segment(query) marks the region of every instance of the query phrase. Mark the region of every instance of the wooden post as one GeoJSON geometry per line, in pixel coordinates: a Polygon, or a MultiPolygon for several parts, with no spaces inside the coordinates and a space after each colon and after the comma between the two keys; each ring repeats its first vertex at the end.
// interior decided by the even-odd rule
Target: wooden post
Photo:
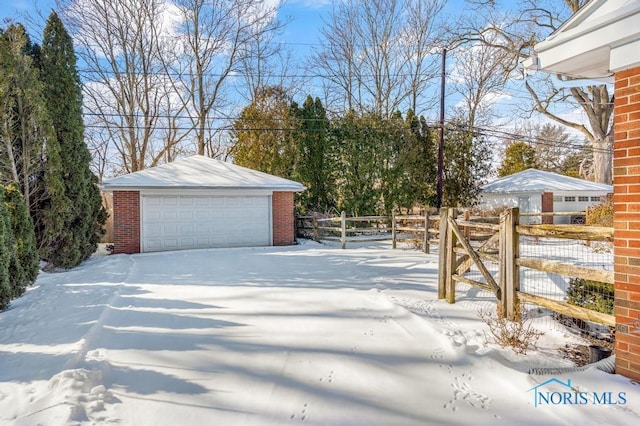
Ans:
{"type": "Polygon", "coordinates": [[[342,249],[346,249],[346,215],[345,211],[341,211],[341,247],[342,249]]]}
{"type": "Polygon", "coordinates": [[[396,225],[397,227],[396,218],[396,213],[394,210],[392,213],[392,249],[396,249],[396,236],[397,238],[396,231],[396,225]]]}
{"type": "Polygon", "coordinates": [[[443,300],[446,296],[446,276],[448,275],[447,266],[446,255],[448,223],[447,220],[447,208],[440,208],[440,219],[438,241],[439,239],[439,256],[438,289],[438,298],[443,300]]]}
{"type": "MultiPolygon", "coordinates": [[[[471,228],[467,226],[464,229],[464,236],[467,241],[471,241],[471,228]]],[[[463,220],[466,222],[470,221],[470,212],[468,209],[463,212],[463,220]]]]}
{"type": "Polygon", "coordinates": [[[429,239],[429,210],[427,207],[425,210],[425,219],[424,224],[425,230],[423,244],[423,252],[427,254],[430,252],[429,239]]]}
{"type": "MultiPolygon", "coordinates": [[[[452,304],[455,303],[455,281],[453,280],[453,276],[456,270],[456,254],[454,250],[457,244],[457,238],[451,226],[447,226],[447,228],[446,265],[447,272],[445,288],[446,298],[447,302],[452,304]]],[[[456,209],[452,208],[447,211],[447,219],[452,218],[454,221],[457,215],[456,209]]]]}
{"type": "Polygon", "coordinates": [[[500,262],[499,271],[499,279],[501,291],[501,310],[508,320],[513,321],[519,319],[520,313],[516,292],[519,290],[519,266],[516,261],[519,256],[519,240],[518,233],[516,229],[519,221],[519,208],[515,207],[505,211],[501,214],[500,221],[500,237],[499,258],[500,262]]]}
{"type": "Polygon", "coordinates": [[[319,236],[318,222],[317,219],[316,215],[314,213],[312,221],[313,231],[312,229],[313,235],[313,240],[318,242],[320,241],[319,236]]]}

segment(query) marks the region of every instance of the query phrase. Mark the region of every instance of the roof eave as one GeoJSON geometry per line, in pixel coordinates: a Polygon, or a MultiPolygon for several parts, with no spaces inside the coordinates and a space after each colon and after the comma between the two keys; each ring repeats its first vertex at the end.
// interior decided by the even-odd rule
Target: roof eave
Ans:
{"type": "Polygon", "coordinates": [[[611,83],[615,72],[640,64],[635,53],[640,43],[640,35],[636,23],[640,13],[640,3],[634,2],[589,21],[584,20],[605,2],[596,0],[586,6],[569,19],[556,31],[534,47],[535,52],[534,56],[523,62],[524,67],[531,70],[559,74],[574,78],[594,80],[611,83]]]}
{"type": "Polygon", "coordinates": [[[252,191],[261,190],[268,191],[297,192],[301,192],[307,189],[305,186],[279,186],[275,185],[269,186],[190,186],[186,185],[172,186],[141,186],[119,185],[101,185],[100,189],[105,192],[122,191],[133,191],[156,190],[248,190],[252,191]]]}

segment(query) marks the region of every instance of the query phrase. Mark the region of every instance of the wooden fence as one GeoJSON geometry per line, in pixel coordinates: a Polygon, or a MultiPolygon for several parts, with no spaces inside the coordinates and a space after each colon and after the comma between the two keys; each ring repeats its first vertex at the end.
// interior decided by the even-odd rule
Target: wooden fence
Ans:
{"type": "Polygon", "coordinates": [[[613,241],[613,228],[572,225],[519,225],[519,208],[512,208],[502,213],[498,224],[480,223],[457,219],[456,209],[442,209],[440,216],[440,238],[438,295],[451,303],[455,303],[455,284],[459,282],[475,286],[490,291],[495,295],[500,307],[499,311],[504,313],[511,321],[519,316],[519,302],[530,302],[558,313],[583,320],[611,326],[616,325],[614,316],[520,290],[520,268],[528,268],[574,278],[580,278],[610,284],[614,282],[613,271],[589,268],[555,261],[520,257],[520,236],[591,241],[613,241]],[[479,247],[472,245],[468,236],[470,231],[480,229],[496,233],[479,247]],[[484,283],[465,276],[472,264],[476,266],[484,279],[484,283]],[[496,279],[489,271],[484,262],[498,263],[498,271],[496,279]]]}
{"type": "Polygon", "coordinates": [[[613,241],[613,228],[593,227],[577,225],[519,224],[520,217],[551,215],[576,215],[580,212],[520,214],[517,207],[503,212],[499,217],[471,217],[468,211],[462,211],[460,217],[455,209],[442,209],[437,216],[431,210],[422,215],[404,215],[349,217],[343,211],[340,217],[320,218],[309,216],[299,216],[296,221],[298,235],[320,240],[339,241],[344,250],[349,242],[378,241],[391,241],[393,249],[402,241],[412,243],[426,253],[430,253],[430,246],[439,246],[439,265],[438,296],[455,304],[455,283],[463,283],[481,288],[492,292],[500,305],[499,311],[514,320],[519,314],[519,302],[529,302],[570,317],[611,326],[615,325],[614,316],[521,290],[521,268],[527,268],[573,278],[580,278],[609,284],[613,284],[613,271],[591,268],[551,260],[520,257],[520,236],[539,238],[567,239],[586,241],[613,241]],[[470,277],[468,273],[474,264],[485,282],[470,277]],[[491,273],[485,263],[497,264],[498,270],[491,273]]]}
{"type": "Polygon", "coordinates": [[[440,230],[432,227],[434,221],[439,220],[439,216],[430,216],[428,212],[423,215],[406,215],[376,216],[347,217],[345,211],[338,217],[323,218],[314,216],[296,216],[296,236],[302,238],[311,238],[318,241],[324,240],[329,241],[340,241],[343,250],[349,242],[392,241],[392,248],[396,248],[398,242],[412,243],[420,246],[423,252],[430,253],[429,245],[438,244],[435,238],[440,230]]]}

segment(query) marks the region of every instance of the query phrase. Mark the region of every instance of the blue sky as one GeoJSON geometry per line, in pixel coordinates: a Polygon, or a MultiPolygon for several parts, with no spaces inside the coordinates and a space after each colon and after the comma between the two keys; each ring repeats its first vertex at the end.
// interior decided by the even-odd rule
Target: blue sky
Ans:
{"type": "MultiPolygon", "coordinates": [[[[329,11],[331,7],[332,0],[288,0],[282,9],[281,17],[291,17],[292,20],[288,26],[285,36],[287,40],[297,43],[317,43],[318,29],[321,24],[321,16],[329,11]]],[[[55,7],[55,0],[0,0],[0,26],[4,23],[7,18],[20,22],[24,22],[23,16],[27,13],[33,15],[39,10],[48,15],[50,10],[55,7]]],[[[38,34],[32,34],[36,39],[38,34]]]]}
{"type": "MultiPolygon", "coordinates": [[[[303,60],[320,41],[320,29],[322,25],[322,18],[327,17],[331,10],[331,5],[337,0],[287,0],[281,10],[280,17],[289,21],[281,40],[288,44],[295,54],[303,60]]],[[[0,26],[6,25],[7,18],[23,23],[27,22],[25,15],[37,16],[37,11],[41,12],[45,17],[39,20],[43,23],[50,11],[55,5],[55,0],[0,0],[0,26]]],[[[498,102],[502,110],[509,109],[515,98],[521,97],[529,98],[522,87],[511,87],[509,97],[498,102]]],[[[444,12],[448,14],[458,14],[465,6],[465,0],[449,0],[444,12]]],[[[34,41],[39,41],[41,30],[30,25],[26,25],[28,30],[34,41]]],[[[455,94],[448,91],[447,96],[447,110],[456,104],[458,98],[455,94]]],[[[450,58],[447,68],[447,72],[450,76],[454,74],[454,65],[450,58]]],[[[315,96],[321,95],[318,88],[307,87],[310,93],[315,96]]],[[[512,116],[506,121],[511,121],[515,118],[512,112],[506,115],[512,116]]],[[[516,86],[522,86],[522,83],[516,83],[516,86]]],[[[501,120],[501,125],[505,125],[505,121],[501,120]]]]}

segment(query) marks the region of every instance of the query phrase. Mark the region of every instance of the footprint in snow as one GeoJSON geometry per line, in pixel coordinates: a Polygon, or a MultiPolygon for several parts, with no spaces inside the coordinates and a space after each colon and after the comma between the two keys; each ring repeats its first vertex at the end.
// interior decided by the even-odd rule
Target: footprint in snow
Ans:
{"type": "Polygon", "coordinates": [[[465,401],[473,408],[488,409],[491,403],[491,398],[481,393],[474,391],[469,383],[472,379],[471,371],[455,377],[451,385],[453,389],[453,395],[454,399],[445,405],[445,408],[452,407],[455,402],[460,400],[465,401]]]}
{"type": "Polygon", "coordinates": [[[308,415],[308,403],[304,403],[303,407],[297,417],[295,413],[290,416],[291,421],[292,420],[296,420],[294,419],[299,418],[301,422],[302,421],[306,420],[308,415]]]}
{"type": "Polygon", "coordinates": [[[329,376],[324,377],[324,376],[319,378],[319,381],[322,382],[324,381],[325,382],[331,383],[333,380],[333,375],[334,371],[332,369],[328,375],[329,376]]]}
{"type": "Polygon", "coordinates": [[[444,355],[444,350],[441,348],[437,348],[431,353],[430,358],[432,359],[436,359],[440,360],[443,359],[444,355]]]}
{"type": "Polygon", "coordinates": [[[393,317],[389,315],[385,315],[381,317],[377,317],[376,320],[382,323],[388,323],[389,321],[389,320],[393,319],[393,317]]]}

